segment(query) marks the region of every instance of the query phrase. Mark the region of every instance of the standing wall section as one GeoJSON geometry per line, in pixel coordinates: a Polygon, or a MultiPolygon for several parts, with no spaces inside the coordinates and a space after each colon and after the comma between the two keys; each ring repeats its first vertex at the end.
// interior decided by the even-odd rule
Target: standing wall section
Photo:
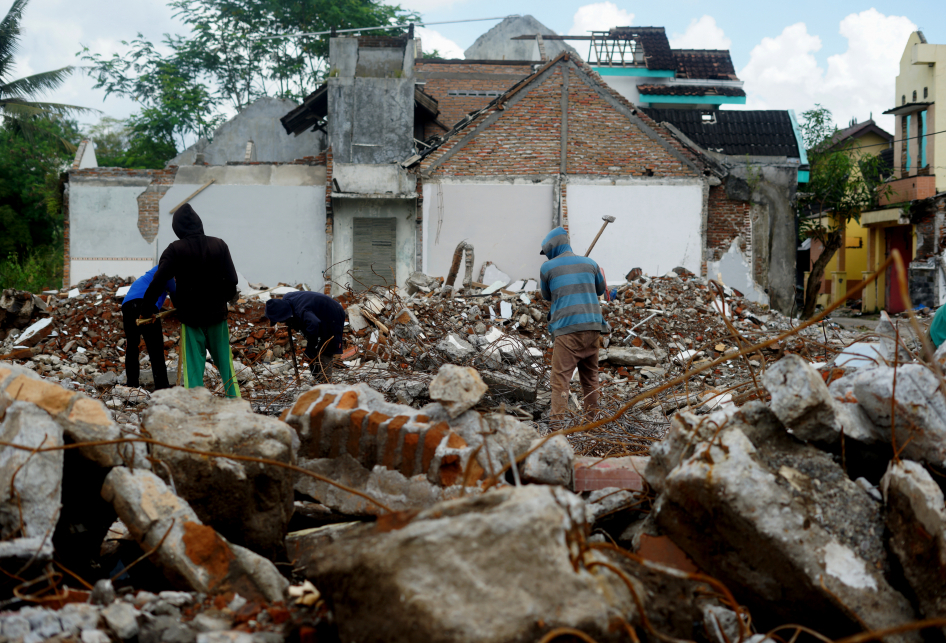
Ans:
{"type": "Polygon", "coordinates": [[[162,170],[142,170],[97,167],[70,170],[68,193],[65,206],[64,273],[64,285],[71,286],[94,275],[105,274],[136,278],[153,266],[156,258],[157,208],[173,181],[177,171],[175,167],[162,170]]]}
{"type": "Polygon", "coordinates": [[[445,274],[457,243],[465,239],[476,248],[476,272],[483,261],[491,261],[514,278],[535,277],[544,257],[537,255],[543,236],[558,223],[568,226],[576,254],[582,254],[601,226],[603,214],[617,218],[601,238],[592,255],[604,269],[610,281],[620,281],[629,269],[639,265],[652,274],[681,265],[696,273],[701,269],[704,207],[702,167],[677,142],[657,132],[655,123],[602,82],[591,69],[560,58],[486,113],[449,138],[423,161],[420,172],[425,176],[424,199],[425,270],[434,275],[445,274]]]}

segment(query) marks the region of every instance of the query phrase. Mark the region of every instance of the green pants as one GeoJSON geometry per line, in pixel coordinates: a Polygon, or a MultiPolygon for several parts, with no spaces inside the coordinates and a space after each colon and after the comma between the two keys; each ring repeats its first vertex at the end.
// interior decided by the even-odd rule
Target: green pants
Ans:
{"type": "Polygon", "coordinates": [[[203,387],[206,356],[208,351],[223,380],[227,398],[239,398],[241,395],[234,369],[229,340],[229,331],[226,320],[213,325],[202,327],[189,326],[185,324],[181,324],[181,333],[178,383],[186,388],[203,387]]]}

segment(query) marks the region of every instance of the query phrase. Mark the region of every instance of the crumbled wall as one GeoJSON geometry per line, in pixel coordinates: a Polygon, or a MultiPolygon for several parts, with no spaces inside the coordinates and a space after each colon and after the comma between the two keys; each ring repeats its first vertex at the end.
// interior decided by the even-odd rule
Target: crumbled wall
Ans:
{"type": "Polygon", "coordinates": [[[715,262],[720,260],[724,254],[728,252],[733,241],[738,237],[740,241],[739,247],[744,254],[750,254],[751,233],[750,202],[731,199],[727,196],[725,186],[721,184],[709,188],[707,232],[706,236],[707,252],[706,260],[715,262]]]}

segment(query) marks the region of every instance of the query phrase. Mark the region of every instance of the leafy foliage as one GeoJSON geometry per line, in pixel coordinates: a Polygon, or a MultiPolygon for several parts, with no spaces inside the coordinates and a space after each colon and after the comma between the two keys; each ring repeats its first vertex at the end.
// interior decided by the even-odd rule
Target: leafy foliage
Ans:
{"type": "Polygon", "coordinates": [[[177,155],[178,149],[174,142],[171,127],[162,119],[160,110],[148,108],[124,121],[106,116],[86,131],[84,136],[95,144],[96,156],[100,166],[140,169],[163,169],[167,161],[177,155]]]}
{"type": "Polygon", "coordinates": [[[165,143],[179,141],[185,147],[186,135],[209,136],[224,118],[219,112],[219,100],[211,94],[202,80],[203,73],[180,48],[183,38],[167,36],[164,42],[173,52],[168,57],[157,51],[154,45],[139,34],[132,42],[122,42],[131,48],[123,57],[115,53],[110,59],[97,54],[91,54],[86,47],[81,53],[82,59],[92,64],[91,74],[97,79],[95,88],[104,89],[106,95],[120,95],[138,101],[143,107],[132,127],[138,134],[158,135],[158,141],[165,143]]]}
{"type": "Polygon", "coordinates": [[[23,288],[27,281],[45,288],[55,286],[62,274],[62,187],[60,174],[73,155],[65,150],[60,142],[65,141],[74,146],[80,138],[76,123],[66,120],[38,120],[33,123],[35,137],[30,142],[24,137],[21,130],[10,126],[0,127],[0,286],[23,288]]]}
{"type": "Polygon", "coordinates": [[[327,73],[328,36],[285,38],[287,34],[384,25],[403,25],[419,19],[419,15],[375,0],[301,0],[293,3],[282,0],[171,0],[170,5],[192,32],[186,37],[165,35],[162,45],[171,52],[165,55],[141,35],[126,44],[130,50],[107,58],[86,48],[77,54],[91,66],[90,73],[107,95],[116,94],[140,101],[143,107],[131,127],[157,145],[183,144],[187,135],[208,137],[224,118],[223,110],[237,111],[263,95],[299,99],[311,92],[327,73]]]}
{"type": "Polygon", "coordinates": [[[39,292],[46,289],[57,289],[61,286],[64,267],[62,245],[57,248],[49,247],[34,249],[21,258],[15,253],[10,253],[5,260],[0,261],[0,288],[12,288],[34,292],[39,292]]]}
{"type": "MultiPolygon", "coordinates": [[[[29,0],[15,0],[0,24],[0,117],[5,128],[13,131],[31,141],[36,133],[49,134],[48,130],[37,125],[52,118],[92,111],[82,107],[36,100],[37,96],[42,96],[56,89],[74,72],[74,68],[70,66],[17,79],[11,78],[15,64],[15,54],[19,51],[22,32],[20,22],[29,0]]],[[[59,144],[68,149],[72,143],[65,139],[58,139],[59,144]]]]}

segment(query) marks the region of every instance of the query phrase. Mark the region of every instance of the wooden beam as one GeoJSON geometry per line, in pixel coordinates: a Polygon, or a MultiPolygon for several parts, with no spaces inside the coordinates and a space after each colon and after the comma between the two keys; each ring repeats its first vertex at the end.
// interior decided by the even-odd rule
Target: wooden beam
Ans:
{"type": "Polygon", "coordinates": [[[176,206],[170,210],[170,214],[174,214],[180,207],[187,203],[195,197],[212,184],[215,183],[215,179],[211,179],[197,190],[190,195],[176,206]]]}

